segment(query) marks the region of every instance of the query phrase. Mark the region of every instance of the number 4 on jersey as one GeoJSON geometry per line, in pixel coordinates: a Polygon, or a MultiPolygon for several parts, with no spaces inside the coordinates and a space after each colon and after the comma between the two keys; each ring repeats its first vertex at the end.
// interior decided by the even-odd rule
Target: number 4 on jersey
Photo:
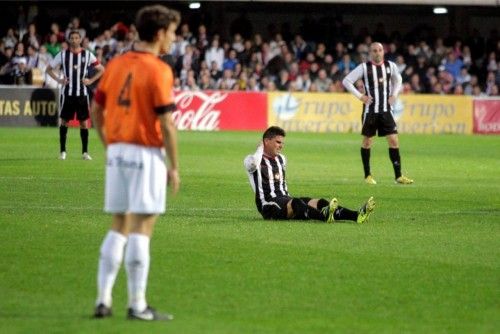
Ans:
{"type": "Polygon", "coordinates": [[[132,73],[129,73],[120,91],[120,92],[117,103],[119,106],[126,107],[130,107],[131,102],[130,97],[130,90],[132,78],[132,73]]]}

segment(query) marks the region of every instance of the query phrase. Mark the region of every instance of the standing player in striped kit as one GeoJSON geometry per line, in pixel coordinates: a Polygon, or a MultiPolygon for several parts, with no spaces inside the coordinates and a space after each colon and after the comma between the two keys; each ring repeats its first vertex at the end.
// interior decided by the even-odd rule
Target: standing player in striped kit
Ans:
{"type": "Polygon", "coordinates": [[[361,154],[365,176],[365,182],[373,185],[377,183],[371,174],[370,167],[370,150],[373,143],[373,137],[378,132],[379,137],[387,136],[389,148],[389,156],[394,168],[395,178],[396,183],[401,184],[412,184],[413,180],[401,174],[401,162],[399,150],[399,142],[397,128],[392,112],[392,109],[401,88],[402,79],[394,62],[384,60],[384,51],[381,43],[373,42],[370,47],[371,61],[366,62],[359,65],[344,78],[343,83],[345,88],[363,102],[362,127],[362,133],[363,137],[361,150],[361,154]],[[358,91],[354,85],[360,78],[363,82],[365,94],[358,91]]]}
{"type": "Polygon", "coordinates": [[[375,204],[372,196],[358,211],[355,211],[339,206],[336,197],[329,201],[325,199],[315,199],[307,197],[293,197],[289,195],[286,179],[286,158],[281,153],[284,143],[285,131],[281,128],[273,126],[264,131],[262,143],[254,154],[247,156],[244,161],[244,165],[247,171],[251,186],[255,193],[255,198],[257,209],[264,219],[286,220],[290,219],[303,220],[316,220],[331,223],[341,220],[349,220],[356,221],[360,224],[366,222],[374,208],[375,204]]]}
{"type": "Polygon", "coordinates": [[[60,103],[61,107],[60,116],[61,120],[59,129],[60,145],[60,160],[66,160],[66,140],[68,128],[67,123],[74,118],[75,112],[80,123],[80,134],[82,145],[82,156],[84,160],[92,160],[88,152],[88,142],[89,132],[87,122],[89,115],[89,92],[87,86],[91,85],[103,75],[104,68],[90,51],[81,48],[81,38],[79,30],[72,30],[69,35],[69,49],[61,51],[51,62],[47,68],[46,72],[55,80],[62,85],[61,98],[60,103]],[[88,70],[93,65],[96,71],[93,77],[87,78],[88,70]],[[61,66],[62,78],[57,76],[52,70],[61,66]]]}

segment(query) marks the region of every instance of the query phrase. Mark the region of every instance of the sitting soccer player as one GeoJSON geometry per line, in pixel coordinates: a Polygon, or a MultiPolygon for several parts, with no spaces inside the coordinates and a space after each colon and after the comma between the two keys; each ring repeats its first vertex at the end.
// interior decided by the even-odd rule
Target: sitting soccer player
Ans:
{"type": "Polygon", "coordinates": [[[264,132],[262,143],[253,155],[248,155],[244,160],[244,165],[247,171],[250,183],[254,191],[257,209],[265,219],[272,219],[285,220],[289,219],[304,220],[317,220],[330,223],[341,220],[351,220],[361,224],[366,222],[374,208],[375,204],[372,196],[363,204],[359,210],[355,211],[339,206],[336,197],[329,201],[325,199],[315,199],[307,197],[292,197],[288,192],[286,177],[286,158],[281,153],[284,143],[285,132],[281,127],[271,126],[264,132]]]}

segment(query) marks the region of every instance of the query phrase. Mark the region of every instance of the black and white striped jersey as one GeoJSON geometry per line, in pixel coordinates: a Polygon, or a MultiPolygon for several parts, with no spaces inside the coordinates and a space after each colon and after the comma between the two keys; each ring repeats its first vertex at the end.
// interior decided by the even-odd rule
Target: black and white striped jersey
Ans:
{"type": "Polygon", "coordinates": [[[380,64],[376,64],[369,61],[359,65],[345,77],[342,83],[346,89],[358,98],[365,95],[355,88],[355,82],[361,79],[363,83],[366,95],[373,97],[373,103],[364,105],[364,113],[372,112],[377,113],[392,111],[392,108],[387,99],[392,95],[397,96],[402,86],[402,79],[397,68],[396,64],[390,61],[385,61],[380,64]]]}
{"type": "Polygon", "coordinates": [[[259,148],[255,154],[247,156],[244,161],[245,168],[246,168],[250,183],[255,193],[256,203],[259,208],[276,197],[285,196],[289,196],[286,180],[286,159],[284,155],[279,155],[273,158],[263,155],[261,146],[259,148]]]}
{"type": "Polygon", "coordinates": [[[82,49],[80,52],[76,53],[73,52],[69,50],[64,50],[57,54],[55,58],[51,61],[50,65],[52,68],[61,67],[61,71],[68,80],[68,84],[64,86],[62,92],[64,96],[88,96],[89,94],[87,87],[82,82],[83,79],[87,77],[88,71],[90,66],[94,66],[99,63],[95,56],[90,51],[82,49]]]}

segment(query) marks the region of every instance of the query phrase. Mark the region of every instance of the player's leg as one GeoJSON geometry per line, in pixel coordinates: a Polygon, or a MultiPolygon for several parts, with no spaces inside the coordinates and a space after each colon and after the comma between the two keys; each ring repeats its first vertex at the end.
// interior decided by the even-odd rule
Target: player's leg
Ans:
{"type": "Polygon", "coordinates": [[[94,315],[97,318],[104,318],[112,315],[111,309],[112,303],[112,290],[124,256],[124,248],[126,244],[128,232],[129,228],[124,214],[114,214],[112,226],[102,243],[100,250],[100,255],[98,267],[97,283],[98,289],[98,294],[96,302],[96,309],[94,315]]]}
{"type": "Polygon", "coordinates": [[[405,176],[402,176],[401,169],[401,161],[399,147],[399,141],[397,129],[395,121],[391,112],[387,112],[383,114],[383,118],[380,125],[379,132],[379,136],[386,136],[389,148],[389,157],[391,162],[393,166],[395,178],[396,182],[402,184],[410,184],[414,181],[405,176]]]}
{"type": "Polygon", "coordinates": [[[167,173],[164,157],[159,148],[138,147],[126,144],[127,150],[119,163],[126,166],[126,177],[128,185],[127,191],[130,202],[127,218],[129,221],[130,231],[125,252],[125,265],[127,273],[129,302],[128,319],[150,320],[169,320],[173,318],[171,315],[158,313],[147,304],[146,293],[150,261],[150,241],[158,215],[165,212],[167,173]]]}
{"type": "Polygon", "coordinates": [[[66,150],[67,133],[68,131],[67,122],[73,117],[73,113],[72,109],[71,102],[68,97],[61,95],[60,104],[62,106],[60,112],[59,140],[60,142],[60,154],[59,158],[62,160],[65,160],[67,155],[66,150]]]}
{"type": "Polygon", "coordinates": [[[128,280],[128,294],[129,298],[128,307],[129,307],[128,316],[131,319],[148,320],[169,320],[171,315],[160,315],[147,305],[146,293],[150,262],[150,241],[153,231],[154,225],[157,219],[158,215],[129,214],[128,216],[130,223],[130,232],[125,253],[125,263],[128,280]]]}
{"type": "Polygon", "coordinates": [[[127,210],[128,206],[128,199],[125,185],[127,181],[125,178],[123,167],[117,162],[123,159],[121,144],[113,144],[108,147],[105,181],[105,212],[113,214],[113,223],[111,229],[107,234],[101,246],[99,259],[97,279],[98,293],[94,315],[99,318],[106,317],[111,315],[112,298],[112,290],[120,267],[123,260],[125,243],[126,245],[129,227],[124,214],[127,210]]]}
{"type": "Polygon", "coordinates": [[[373,178],[371,174],[370,161],[371,149],[373,142],[373,137],[376,132],[376,116],[372,113],[363,113],[362,120],[362,135],[363,135],[360,152],[363,165],[365,181],[366,183],[374,185],[376,182],[373,178]]]}
{"type": "Polygon", "coordinates": [[[307,220],[312,220],[327,221],[328,217],[328,210],[320,210],[328,206],[328,201],[325,207],[324,200],[313,199],[305,197],[300,198],[292,198],[287,204],[288,219],[307,220]],[[321,206],[321,209],[318,209],[318,202],[321,206]]]}
{"type": "Polygon", "coordinates": [[[369,218],[375,207],[375,202],[373,197],[370,197],[360,208],[358,211],[357,216],[357,220],[356,218],[357,223],[361,224],[367,222],[369,218]]]}
{"type": "Polygon", "coordinates": [[[401,175],[401,160],[399,150],[399,144],[398,135],[397,133],[395,134],[390,134],[386,136],[389,148],[389,157],[391,162],[393,166],[394,171],[395,179],[398,179],[401,175]]]}
{"type": "Polygon", "coordinates": [[[89,110],[88,97],[83,96],[78,98],[78,102],[77,117],[79,121],[80,125],[80,135],[82,147],[82,158],[85,160],[92,160],[91,156],[88,153],[88,148],[89,132],[88,128],[89,110]]]}

